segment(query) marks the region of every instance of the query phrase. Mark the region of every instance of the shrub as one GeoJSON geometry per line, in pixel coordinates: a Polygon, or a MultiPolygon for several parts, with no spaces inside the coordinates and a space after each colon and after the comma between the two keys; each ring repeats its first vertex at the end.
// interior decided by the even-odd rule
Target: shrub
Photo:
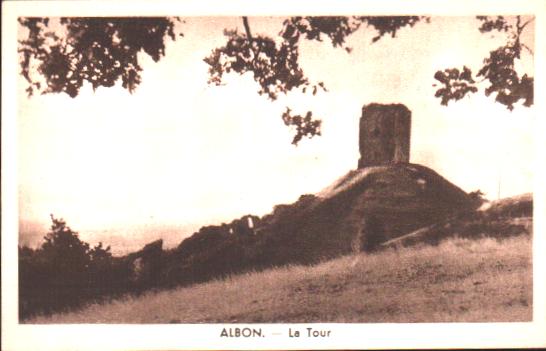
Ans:
{"type": "Polygon", "coordinates": [[[87,300],[120,291],[120,285],[115,283],[122,274],[117,266],[110,252],[110,247],[104,248],[101,243],[91,249],[89,244],[80,240],[78,234],[65,224],[66,222],[51,215],[52,224],[50,230],[45,237],[42,246],[36,250],[26,247],[19,248],[19,286],[20,302],[19,307],[20,317],[24,318],[37,313],[50,313],[79,305],[87,300]]]}

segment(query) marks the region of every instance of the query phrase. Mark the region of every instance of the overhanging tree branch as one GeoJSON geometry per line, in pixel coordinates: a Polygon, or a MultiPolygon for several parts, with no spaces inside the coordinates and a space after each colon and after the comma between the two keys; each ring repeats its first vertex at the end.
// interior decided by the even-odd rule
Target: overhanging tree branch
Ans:
{"type": "MultiPolygon", "coordinates": [[[[142,68],[139,63],[138,53],[146,53],[156,62],[165,55],[165,43],[168,37],[175,39],[173,18],[112,18],[70,17],[58,19],[65,29],[66,35],[59,35],[49,27],[50,18],[20,18],[18,22],[29,31],[27,37],[19,41],[21,73],[29,83],[27,90],[30,96],[35,90],[43,94],[64,92],[72,97],[77,96],[84,83],[89,83],[94,88],[112,86],[120,80],[123,87],[132,92],[140,84],[142,68]]],[[[419,16],[331,16],[327,17],[297,16],[285,19],[278,38],[251,32],[248,16],[242,16],[244,34],[234,30],[224,30],[227,37],[225,45],[214,49],[204,60],[209,66],[209,84],[221,84],[225,75],[231,73],[243,74],[250,72],[258,85],[258,93],[275,101],[280,94],[287,94],[296,91],[315,95],[320,91],[327,91],[323,82],[312,83],[299,64],[300,40],[330,41],[333,47],[352,51],[346,44],[347,38],[364,25],[375,31],[371,45],[386,36],[394,38],[402,28],[412,27],[422,21],[429,22],[429,17],[419,16]]],[[[523,100],[523,106],[533,105],[533,77],[525,75],[519,77],[514,67],[514,60],[519,58],[523,48],[532,53],[531,49],[521,42],[521,36],[524,30],[534,19],[523,21],[520,16],[515,17],[517,23],[512,24],[503,16],[492,17],[478,16],[482,24],[478,29],[483,33],[494,31],[509,33],[513,35],[506,45],[492,51],[477,74],[473,76],[470,68],[441,70],[434,76],[444,86],[435,93],[445,106],[449,101],[459,99],[478,90],[476,85],[484,80],[491,84],[484,91],[486,95],[494,94],[495,100],[511,109],[516,102],[523,100]]],[[[312,112],[293,115],[289,107],[282,116],[285,124],[295,129],[294,145],[300,141],[302,136],[310,137],[320,134],[320,121],[311,119],[312,112]]]]}
{"type": "Polygon", "coordinates": [[[534,100],[533,88],[534,84],[534,78],[525,74],[520,77],[515,68],[515,61],[521,59],[522,48],[526,48],[532,55],[532,50],[520,41],[524,29],[533,19],[521,24],[521,16],[515,16],[515,28],[503,15],[493,18],[485,16],[477,16],[478,20],[483,21],[479,29],[483,33],[495,31],[509,33],[506,44],[490,52],[490,56],[484,59],[484,64],[473,79],[471,69],[464,67],[465,75],[459,75],[459,69],[453,68],[436,72],[434,78],[443,85],[436,92],[435,96],[441,99],[441,104],[446,105],[451,101],[455,101],[478,91],[477,81],[488,81],[490,85],[485,87],[484,92],[486,96],[494,95],[495,101],[506,106],[508,110],[513,110],[515,104],[523,100],[523,106],[530,107],[534,100]]]}
{"type": "Polygon", "coordinates": [[[245,30],[248,40],[252,41],[253,39],[251,34],[250,27],[248,22],[248,18],[245,16],[242,17],[245,30]]]}

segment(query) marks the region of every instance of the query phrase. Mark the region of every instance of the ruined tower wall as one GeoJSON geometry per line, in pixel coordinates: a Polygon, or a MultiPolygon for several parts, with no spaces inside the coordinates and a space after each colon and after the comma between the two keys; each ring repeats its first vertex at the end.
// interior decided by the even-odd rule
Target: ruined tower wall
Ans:
{"type": "Polygon", "coordinates": [[[392,104],[388,105],[380,104],[370,104],[363,107],[360,122],[359,148],[361,156],[358,165],[359,168],[370,166],[409,162],[410,150],[411,120],[411,111],[405,106],[401,104],[392,104]]]}
{"type": "Polygon", "coordinates": [[[398,105],[404,107],[399,110],[397,115],[395,118],[395,124],[394,128],[395,132],[395,146],[394,163],[406,163],[410,161],[410,151],[411,129],[411,111],[403,105],[398,105]]]}

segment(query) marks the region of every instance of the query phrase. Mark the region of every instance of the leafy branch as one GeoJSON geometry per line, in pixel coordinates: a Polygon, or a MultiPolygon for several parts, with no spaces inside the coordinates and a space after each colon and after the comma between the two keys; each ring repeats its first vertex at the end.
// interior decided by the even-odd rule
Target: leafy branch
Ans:
{"type": "Polygon", "coordinates": [[[141,81],[142,68],[136,55],[141,51],[148,55],[156,62],[165,55],[165,37],[175,40],[174,20],[167,18],[92,18],[62,17],[56,25],[49,26],[52,21],[47,18],[19,18],[19,23],[29,30],[27,39],[21,40],[19,46],[21,73],[28,83],[27,93],[31,96],[37,90],[43,94],[54,93],[65,93],[74,98],[85,82],[91,83],[93,89],[103,86],[112,87],[120,78],[123,87],[133,92],[141,81]],[[56,34],[65,31],[65,36],[56,34]],[[39,74],[33,75],[34,70],[39,74]]]}
{"type": "MultiPolygon", "coordinates": [[[[394,38],[398,29],[407,26],[412,26],[425,17],[409,16],[398,17],[292,17],[284,20],[282,29],[279,34],[281,40],[278,44],[272,37],[261,35],[252,36],[248,18],[242,17],[245,33],[241,33],[236,30],[226,30],[227,41],[226,45],[215,49],[204,60],[209,66],[209,83],[219,85],[223,83],[224,75],[233,72],[239,74],[252,73],[254,79],[258,84],[258,94],[267,96],[270,100],[275,101],[280,94],[287,94],[295,90],[315,95],[320,91],[327,91],[323,82],[311,83],[299,64],[299,45],[301,39],[322,41],[324,36],[328,38],[334,47],[344,48],[347,52],[351,52],[351,48],[346,45],[346,38],[365,24],[376,29],[377,35],[372,39],[372,43],[376,42],[382,37],[389,33],[394,38]]],[[[306,111],[305,118],[299,115],[291,116],[291,108],[287,107],[282,116],[284,123],[288,126],[295,126],[295,135],[292,143],[296,145],[305,137],[311,138],[316,135],[320,135],[320,120],[313,120],[311,111],[306,111]]]]}
{"type": "MultiPolygon", "coordinates": [[[[85,83],[90,83],[93,89],[100,87],[110,87],[120,81],[123,88],[132,93],[140,84],[142,68],[138,58],[140,53],[150,56],[154,61],[159,61],[165,54],[165,45],[167,38],[174,40],[177,36],[174,27],[178,18],[161,17],[145,18],[116,18],[66,17],[55,20],[47,18],[19,18],[20,24],[27,29],[27,37],[19,41],[21,74],[28,82],[27,94],[65,93],[75,98],[85,83]]],[[[226,29],[224,33],[227,39],[225,45],[214,49],[204,60],[208,65],[208,84],[221,85],[228,73],[251,74],[258,86],[258,94],[264,95],[271,101],[295,91],[314,95],[327,89],[323,82],[312,82],[305,73],[299,62],[301,40],[329,41],[334,48],[340,48],[350,53],[351,49],[347,44],[348,37],[364,26],[373,29],[372,45],[387,35],[394,38],[402,28],[411,27],[422,21],[429,22],[431,18],[423,16],[332,16],[328,17],[297,16],[284,19],[278,37],[260,34],[252,34],[248,17],[242,17],[244,32],[226,29]]],[[[493,95],[497,101],[511,110],[516,103],[523,100],[523,106],[531,106],[533,102],[533,78],[525,74],[520,77],[515,69],[516,60],[521,59],[522,51],[533,52],[521,39],[523,31],[534,19],[523,21],[519,15],[513,20],[500,16],[494,17],[478,16],[480,33],[497,32],[508,36],[506,44],[492,51],[476,74],[468,67],[447,69],[436,72],[434,77],[441,85],[435,93],[443,105],[477,92],[481,83],[488,82],[484,90],[485,96],[493,95]]],[[[310,138],[320,134],[320,119],[314,119],[311,111],[295,116],[288,106],[281,117],[284,123],[295,130],[293,144],[297,145],[304,137],[310,138]]]]}
{"type": "Polygon", "coordinates": [[[305,116],[298,115],[294,115],[288,106],[285,111],[282,115],[282,119],[286,126],[295,127],[296,131],[296,134],[292,140],[292,144],[297,145],[300,140],[304,137],[311,137],[317,135],[321,135],[321,120],[316,120],[312,119],[312,112],[308,110],[305,116]]]}
{"type": "MultiPolygon", "coordinates": [[[[478,31],[485,33],[494,31],[508,33],[508,39],[506,44],[490,52],[489,57],[485,58],[481,67],[476,75],[476,80],[480,79],[489,83],[484,90],[486,96],[494,95],[496,101],[506,106],[509,110],[513,110],[515,104],[522,100],[524,106],[528,107],[533,104],[534,96],[533,91],[534,79],[526,74],[520,77],[515,68],[516,60],[520,60],[524,48],[532,55],[532,50],[522,43],[521,36],[527,25],[531,23],[533,18],[523,23],[520,16],[516,16],[516,23],[512,24],[501,15],[494,18],[483,16],[477,16],[482,23],[478,31]]],[[[461,72],[457,67],[435,72],[434,78],[444,85],[436,91],[435,96],[441,99],[441,104],[446,105],[452,100],[457,101],[469,94],[476,93],[478,89],[476,81],[472,78],[472,71],[465,66],[461,72]]]]}

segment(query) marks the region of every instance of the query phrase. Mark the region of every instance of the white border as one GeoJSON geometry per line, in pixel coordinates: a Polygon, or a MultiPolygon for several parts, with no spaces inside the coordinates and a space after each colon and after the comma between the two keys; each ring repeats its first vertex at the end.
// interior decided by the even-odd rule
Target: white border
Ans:
{"type": "MultiPolygon", "coordinates": [[[[249,1],[196,0],[183,2],[163,1],[85,1],[27,1],[2,3],[2,251],[2,350],[61,350],[228,349],[302,349],[407,348],[480,348],[503,347],[546,347],[546,277],[544,251],[546,245],[544,215],[546,211],[544,200],[546,196],[543,183],[546,178],[544,153],[546,149],[544,101],[540,98],[546,96],[545,71],[546,28],[545,24],[546,2],[541,0],[441,1],[346,1],[342,2],[322,1],[249,1]],[[534,319],[533,323],[463,323],[409,324],[320,324],[333,330],[333,336],[326,340],[301,338],[297,340],[284,337],[275,337],[260,339],[220,339],[221,325],[19,325],[17,321],[17,193],[16,115],[17,111],[16,82],[18,71],[16,51],[17,16],[79,16],[176,15],[184,16],[211,15],[284,15],[295,14],[326,15],[359,14],[475,15],[480,14],[532,14],[536,15],[535,76],[535,102],[537,110],[535,196],[534,267],[534,288],[533,299],[534,319]]],[[[276,324],[259,324],[269,332],[285,332],[290,325],[276,324]]]]}

